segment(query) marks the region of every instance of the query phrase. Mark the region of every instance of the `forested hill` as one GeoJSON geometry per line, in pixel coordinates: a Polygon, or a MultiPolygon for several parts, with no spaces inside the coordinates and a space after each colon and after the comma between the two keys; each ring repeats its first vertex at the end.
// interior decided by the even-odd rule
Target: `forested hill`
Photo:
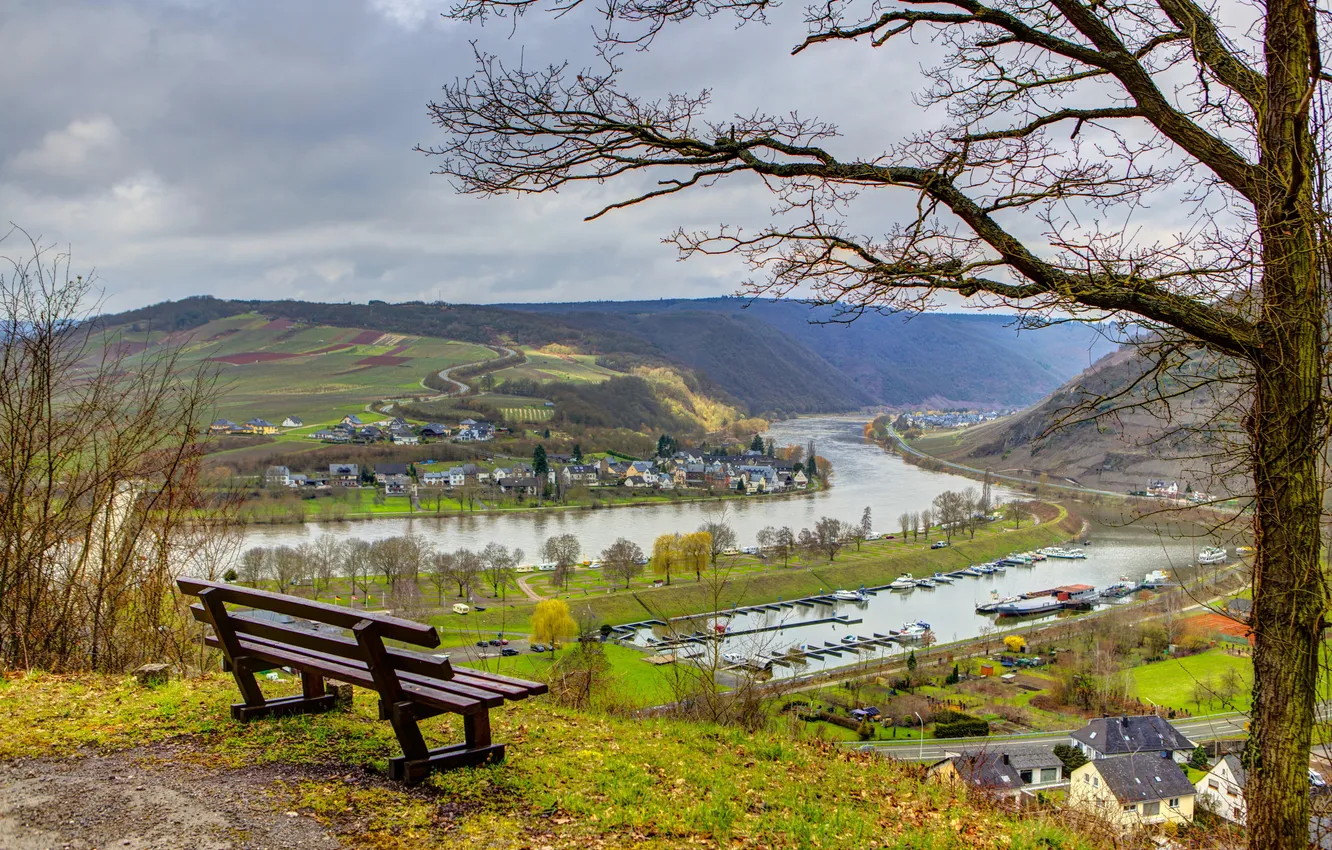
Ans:
{"type": "MultiPolygon", "coordinates": [[[[907,406],[934,403],[1009,407],[1029,405],[1076,375],[1115,347],[1093,329],[1077,323],[1018,332],[1010,315],[934,313],[909,317],[868,313],[849,323],[833,322],[833,311],[793,301],[748,301],[737,297],[626,302],[589,302],[569,304],[508,304],[505,309],[546,314],[578,327],[616,328],[646,338],[673,355],[704,370],[733,394],[743,397],[744,374],[728,380],[727,363],[741,365],[732,359],[712,356],[694,341],[712,340],[718,324],[709,324],[705,334],[680,317],[709,312],[729,318],[724,327],[736,334],[737,341],[755,336],[792,353],[800,351],[802,363],[814,362],[833,368],[839,379],[828,387],[846,398],[870,399],[870,403],[907,406]],[[742,326],[750,330],[744,338],[735,329],[742,326]]],[[[765,357],[755,367],[771,362],[765,357]]]]}
{"type": "Polygon", "coordinates": [[[136,325],[160,331],[184,331],[221,318],[249,312],[314,324],[361,328],[474,342],[540,347],[556,344],[621,363],[671,362],[688,368],[703,382],[742,402],[753,414],[844,411],[871,405],[963,404],[989,406],[1018,406],[1030,403],[1061,384],[1109,347],[1090,329],[1074,324],[1018,334],[1004,316],[933,314],[912,317],[866,315],[850,325],[816,323],[829,316],[795,302],[748,302],[733,298],[566,304],[469,305],[409,303],[332,304],[295,301],[233,301],[197,296],[101,318],[108,325],[136,325]]]}

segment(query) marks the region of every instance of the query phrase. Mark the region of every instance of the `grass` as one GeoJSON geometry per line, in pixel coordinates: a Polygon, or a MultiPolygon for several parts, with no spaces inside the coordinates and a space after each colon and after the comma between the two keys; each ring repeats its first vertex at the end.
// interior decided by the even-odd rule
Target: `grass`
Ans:
{"type": "Polygon", "coordinates": [[[1132,668],[1129,672],[1133,681],[1134,696],[1166,707],[1196,711],[1247,711],[1250,706],[1250,690],[1252,679],[1252,663],[1250,657],[1230,655],[1218,648],[1195,655],[1155,662],[1132,668]],[[1229,669],[1241,675],[1244,684],[1225,707],[1215,700],[1198,703],[1193,700],[1197,683],[1211,684],[1219,682],[1229,669]]]}
{"type": "Polygon", "coordinates": [[[493,373],[497,383],[512,378],[520,378],[546,382],[550,381],[580,383],[598,383],[614,377],[623,377],[621,373],[596,365],[597,355],[561,353],[538,349],[523,348],[527,359],[525,363],[493,373]]]}
{"type": "MultiPolygon", "coordinates": [[[[686,846],[792,848],[988,848],[1070,850],[1095,845],[1052,820],[1029,812],[1021,817],[968,799],[952,788],[919,783],[919,769],[827,744],[799,742],[781,735],[647,718],[619,719],[556,708],[542,698],[492,711],[495,738],[508,744],[508,759],[500,764],[433,775],[420,790],[410,792],[384,783],[359,781],[350,771],[382,772],[396,749],[388,724],[375,720],[373,696],[359,690],[352,710],[239,725],[230,721],[226,706],[237,698],[229,678],[209,676],[145,690],[121,678],[28,675],[0,684],[0,758],[48,756],[87,747],[107,751],[174,739],[186,752],[178,758],[213,768],[245,769],[259,764],[335,765],[337,770],[310,770],[310,779],[272,783],[263,799],[278,811],[295,810],[317,818],[352,846],[392,850],[399,848],[548,848],[632,847],[653,850],[686,846]]],[[[428,741],[459,738],[457,718],[440,717],[423,723],[428,741]]]]}

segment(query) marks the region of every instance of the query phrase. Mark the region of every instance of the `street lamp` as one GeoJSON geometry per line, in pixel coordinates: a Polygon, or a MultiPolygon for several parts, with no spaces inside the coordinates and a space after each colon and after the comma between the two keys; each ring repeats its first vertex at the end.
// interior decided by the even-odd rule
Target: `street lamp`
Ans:
{"type": "Polygon", "coordinates": [[[920,733],[918,757],[918,761],[923,761],[924,722],[923,720],[918,712],[913,712],[920,722],[920,733]]]}

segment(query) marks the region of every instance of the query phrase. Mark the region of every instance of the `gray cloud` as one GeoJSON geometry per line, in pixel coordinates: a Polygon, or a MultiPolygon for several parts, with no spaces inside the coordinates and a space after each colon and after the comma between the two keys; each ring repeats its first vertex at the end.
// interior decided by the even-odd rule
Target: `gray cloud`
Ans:
{"type": "MultiPolygon", "coordinates": [[[[457,196],[413,145],[439,141],[424,108],[440,85],[471,70],[471,38],[513,60],[589,62],[588,17],[528,17],[512,37],[506,25],[481,29],[440,20],[446,0],[182,0],[154,3],[125,0],[43,0],[9,5],[0,35],[7,81],[0,94],[7,132],[0,136],[0,220],[13,221],[48,242],[73,246],[77,267],[96,267],[114,309],[204,292],[226,297],[343,300],[437,298],[460,301],[567,300],[709,295],[732,292],[746,271],[732,259],[679,262],[660,238],[678,225],[703,228],[724,221],[754,227],[765,221],[771,200],[752,179],[583,223],[581,217],[628,193],[629,185],[583,186],[559,195],[481,200],[457,196]]],[[[931,60],[926,45],[880,51],[855,46],[788,56],[803,32],[798,9],[785,9],[766,27],[692,22],[667,30],[649,53],[624,56],[629,80],[646,94],[712,88],[718,112],[799,110],[839,122],[846,136],[830,145],[844,153],[870,157],[933,118],[910,105],[916,67],[931,60]]],[[[863,207],[880,228],[900,201],[876,200],[863,207]]]]}

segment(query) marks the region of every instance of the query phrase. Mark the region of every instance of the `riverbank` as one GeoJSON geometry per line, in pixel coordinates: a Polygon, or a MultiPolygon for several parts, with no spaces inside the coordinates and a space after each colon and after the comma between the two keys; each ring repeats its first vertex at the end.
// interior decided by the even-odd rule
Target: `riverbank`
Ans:
{"type": "MultiPolygon", "coordinates": [[[[720,494],[712,493],[693,495],[686,491],[642,492],[621,488],[606,488],[606,496],[595,495],[585,502],[561,503],[483,505],[480,509],[468,508],[454,498],[447,509],[412,508],[410,496],[382,496],[376,501],[376,491],[368,488],[357,491],[357,510],[346,510],[347,503],[303,499],[297,505],[314,504],[316,509],[295,514],[291,501],[270,505],[252,502],[249,510],[243,505],[239,516],[245,526],[297,525],[306,523],[349,522],[386,519],[467,518],[531,514],[549,514],[607,510],[621,508],[650,507],[786,499],[807,497],[829,489],[830,482],[814,480],[805,489],[747,495],[735,493],[720,494]]],[[[433,501],[435,494],[427,494],[426,503],[433,501]]]]}

